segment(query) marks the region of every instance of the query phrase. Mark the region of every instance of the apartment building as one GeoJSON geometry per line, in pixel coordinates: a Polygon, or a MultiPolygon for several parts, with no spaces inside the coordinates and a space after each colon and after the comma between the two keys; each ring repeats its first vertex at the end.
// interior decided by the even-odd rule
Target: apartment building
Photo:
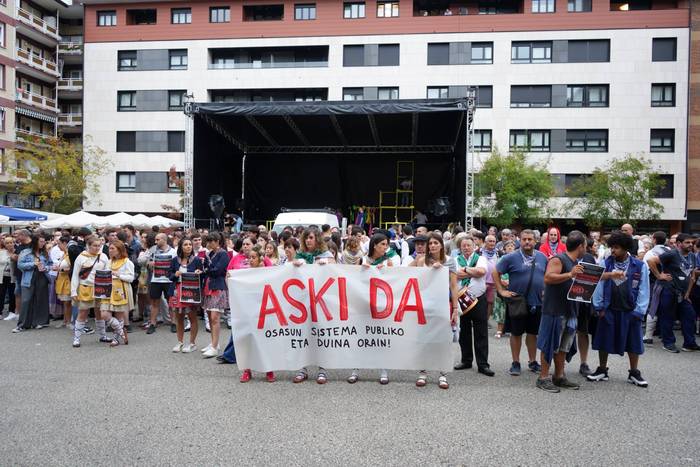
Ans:
{"type": "Polygon", "coordinates": [[[6,151],[25,146],[28,138],[62,136],[81,139],[82,129],[81,113],[82,92],[81,83],[78,79],[82,73],[82,7],[78,5],[73,6],[58,0],[7,0],[0,8],[0,33],[3,43],[0,47],[0,72],[2,80],[0,90],[2,125],[0,133],[0,146],[3,165],[0,174],[0,203],[16,207],[39,208],[40,202],[36,196],[21,196],[16,191],[16,180],[10,180],[6,165],[14,162],[6,151]]]}
{"type": "Polygon", "coordinates": [[[289,0],[116,3],[98,0],[87,0],[85,4],[85,134],[106,151],[115,171],[103,179],[101,198],[87,201],[86,209],[99,212],[130,211],[160,212],[163,205],[176,205],[179,195],[167,175],[173,166],[179,172],[184,166],[184,137],[183,94],[193,95],[195,101],[358,100],[449,98],[464,96],[468,86],[478,86],[478,106],[475,119],[477,163],[485,159],[495,145],[503,151],[527,147],[533,160],[546,160],[561,198],[573,180],[625,153],[645,153],[661,170],[667,186],[657,195],[664,208],[663,221],[677,225],[686,218],[686,181],[690,39],[690,4],[684,0],[553,0],[461,1],[433,0],[296,2],[289,0]]]}

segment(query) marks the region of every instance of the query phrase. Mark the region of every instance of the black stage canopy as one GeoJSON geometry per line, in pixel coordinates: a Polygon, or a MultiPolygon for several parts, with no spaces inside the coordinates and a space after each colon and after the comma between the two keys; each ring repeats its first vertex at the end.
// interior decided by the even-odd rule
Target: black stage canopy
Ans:
{"type": "Polygon", "coordinates": [[[430,200],[448,196],[456,213],[463,206],[466,100],[436,100],[195,103],[188,104],[186,112],[194,115],[194,213],[196,218],[210,218],[206,203],[211,194],[224,194],[229,213],[245,205],[247,219],[272,219],[282,206],[293,208],[315,208],[327,206],[344,210],[351,205],[378,206],[378,192],[396,190],[396,163],[400,160],[412,160],[415,166],[414,187],[416,207],[424,211],[430,200]]]}

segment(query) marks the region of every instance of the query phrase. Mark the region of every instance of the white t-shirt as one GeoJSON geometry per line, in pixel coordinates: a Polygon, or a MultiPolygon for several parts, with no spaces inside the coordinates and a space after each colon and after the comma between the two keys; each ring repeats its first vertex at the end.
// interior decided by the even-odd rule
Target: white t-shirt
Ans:
{"type": "MultiPolygon", "coordinates": [[[[486,291],[486,273],[482,277],[473,277],[471,278],[468,286],[468,290],[476,297],[483,295],[486,291]]],[[[488,262],[484,256],[479,256],[477,262],[474,267],[481,268],[488,272],[488,262]]]]}

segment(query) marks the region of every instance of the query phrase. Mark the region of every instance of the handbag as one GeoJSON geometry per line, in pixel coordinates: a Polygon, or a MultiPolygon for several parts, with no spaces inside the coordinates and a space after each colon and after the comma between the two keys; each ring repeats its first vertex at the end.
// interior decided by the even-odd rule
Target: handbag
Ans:
{"type": "Polygon", "coordinates": [[[525,318],[529,312],[529,307],[527,301],[527,297],[531,287],[535,268],[536,266],[534,258],[530,270],[530,274],[528,284],[523,295],[519,295],[514,297],[504,297],[504,301],[506,302],[508,316],[512,319],[525,318]]]}

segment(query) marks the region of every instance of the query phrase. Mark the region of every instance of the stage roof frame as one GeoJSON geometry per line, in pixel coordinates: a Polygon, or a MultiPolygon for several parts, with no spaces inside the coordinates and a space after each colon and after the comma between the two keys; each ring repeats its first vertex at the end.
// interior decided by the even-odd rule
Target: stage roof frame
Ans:
{"type": "Polygon", "coordinates": [[[186,114],[201,119],[246,155],[291,153],[296,154],[357,154],[402,153],[446,154],[454,152],[462,130],[467,106],[467,99],[424,99],[418,100],[370,101],[259,102],[209,103],[187,102],[185,109],[186,114]]]}

